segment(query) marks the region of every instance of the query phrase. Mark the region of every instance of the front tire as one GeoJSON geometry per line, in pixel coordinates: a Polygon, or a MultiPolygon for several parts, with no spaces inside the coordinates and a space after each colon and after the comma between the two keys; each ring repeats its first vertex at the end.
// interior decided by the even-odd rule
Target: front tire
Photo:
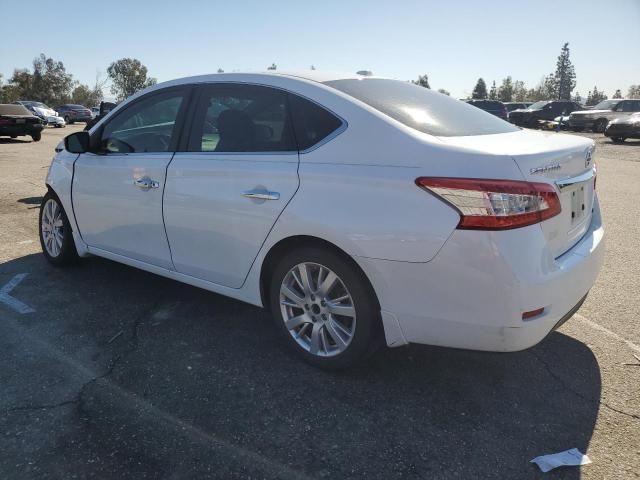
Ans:
{"type": "Polygon", "coordinates": [[[41,132],[38,132],[31,135],[33,141],[36,142],[40,141],[41,139],[41,132]]]}
{"type": "Polygon", "coordinates": [[[69,265],[75,263],[78,257],[73,238],[70,224],[58,197],[50,191],[43,198],[40,210],[39,219],[39,225],[40,241],[43,253],[46,259],[52,264],[59,267],[69,265]]]}
{"type": "Polygon", "coordinates": [[[379,306],[373,290],[362,272],[347,259],[329,250],[308,247],[294,250],[283,257],[274,269],[269,290],[271,311],[277,328],[285,342],[294,353],[310,364],[325,369],[342,369],[354,366],[363,360],[379,346],[380,333],[379,306]]]}
{"type": "Polygon", "coordinates": [[[612,137],[611,139],[613,143],[618,143],[616,144],[624,143],[626,139],[623,137],[612,137]]]}

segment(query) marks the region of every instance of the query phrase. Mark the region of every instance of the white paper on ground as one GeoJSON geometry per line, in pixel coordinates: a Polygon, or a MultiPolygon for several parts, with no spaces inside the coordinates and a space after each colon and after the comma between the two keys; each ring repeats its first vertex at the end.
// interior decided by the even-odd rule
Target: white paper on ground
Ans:
{"type": "Polygon", "coordinates": [[[558,467],[565,466],[575,466],[584,465],[592,463],[588,456],[580,452],[576,447],[562,452],[540,456],[531,460],[530,463],[536,463],[542,472],[547,472],[558,467]]]}

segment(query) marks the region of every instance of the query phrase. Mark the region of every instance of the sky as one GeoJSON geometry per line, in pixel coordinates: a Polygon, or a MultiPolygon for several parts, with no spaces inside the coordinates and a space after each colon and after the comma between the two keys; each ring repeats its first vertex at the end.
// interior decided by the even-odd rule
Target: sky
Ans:
{"type": "Polygon", "coordinates": [[[250,1],[182,0],[109,0],[105,2],[32,0],[27,13],[20,2],[2,0],[1,17],[20,21],[3,22],[3,40],[0,44],[0,70],[6,82],[15,68],[30,68],[33,58],[41,53],[63,62],[68,72],[81,82],[93,85],[98,74],[105,77],[108,64],[122,57],[137,57],[159,81],[218,71],[260,71],[275,62],[280,70],[307,70],[312,64],[319,70],[347,72],[370,70],[376,75],[407,80],[428,74],[432,89],[444,88],[457,98],[469,96],[479,76],[489,85],[509,75],[533,88],[544,75],[554,71],[556,59],[564,42],[570,42],[571,59],[577,73],[577,89],[583,97],[595,86],[610,96],[619,88],[625,94],[630,84],[640,84],[640,0],[562,0],[558,1],[386,0],[299,1],[289,0],[250,1]]]}

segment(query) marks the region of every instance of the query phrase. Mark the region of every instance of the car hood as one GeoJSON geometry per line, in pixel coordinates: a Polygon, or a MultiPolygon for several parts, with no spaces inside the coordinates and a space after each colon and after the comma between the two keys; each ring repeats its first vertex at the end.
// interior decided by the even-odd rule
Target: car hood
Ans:
{"type": "Polygon", "coordinates": [[[640,114],[636,113],[628,117],[625,117],[612,120],[609,124],[627,124],[632,125],[636,124],[640,125],[640,114]]]}
{"type": "Polygon", "coordinates": [[[56,112],[53,109],[40,107],[33,107],[34,111],[35,111],[39,114],[45,116],[56,116],[56,112]]]}

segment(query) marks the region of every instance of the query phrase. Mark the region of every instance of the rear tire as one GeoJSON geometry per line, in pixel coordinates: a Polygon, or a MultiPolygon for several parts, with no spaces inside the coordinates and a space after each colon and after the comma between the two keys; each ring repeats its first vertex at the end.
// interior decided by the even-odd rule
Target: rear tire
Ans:
{"type": "Polygon", "coordinates": [[[613,143],[624,143],[626,139],[623,137],[612,137],[611,139],[613,143]]]}
{"type": "Polygon", "coordinates": [[[34,142],[37,142],[41,140],[41,132],[38,132],[31,135],[31,136],[34,142]]]}
{"type": "Polygon", "coordinates": [[[603,133],[605,129],[608,124],[608,120],[604,119],[598,119],[594,124],[592,130],[595,133],[603,133]]]}
{"type": "Polygon", "coordinates": [[[76,263],[79,257],[76,250],[71,227],[65,212],[59,199],[55,194],[49,191],[42,200],[39,217],[39,225],[40,241],[43,253],[46,259],[53,265],[58,267],[67,266],[76,263]]]}
{"type": "Polygon", "coordinates": [[[381,345],[381,332],[380,311],[375,294],[363,273],[348,260],[328,249],[304,247],[292,251],[284,256],[274,268],[269,287],[269,297],[272,316],[283,340],[294,353],[305,361],[322,369],[337,370],[351,367],[363,361],[381,345]]]}

